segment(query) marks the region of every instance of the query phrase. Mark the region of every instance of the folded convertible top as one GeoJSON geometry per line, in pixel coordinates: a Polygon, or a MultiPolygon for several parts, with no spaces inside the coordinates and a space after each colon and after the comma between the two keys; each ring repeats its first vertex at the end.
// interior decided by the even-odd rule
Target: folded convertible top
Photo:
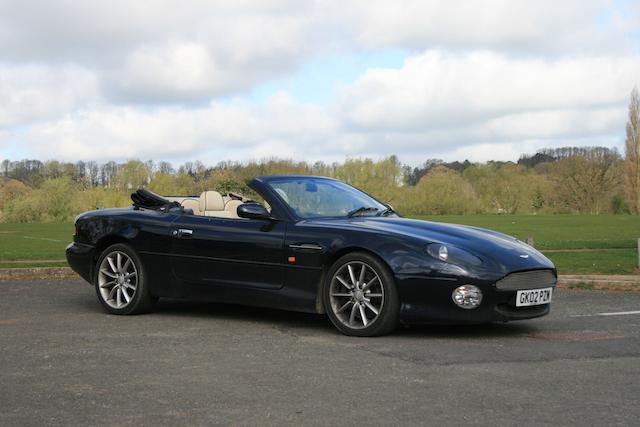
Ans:
{"type": "Polygon", "coordinates": [[[136,208],[142,208],[166,211],[174,207],[180,207],[181,205],[177,202],[169,200],[155,193],[140,187],[137,191],[131,194],[131,198],[133,202],[133,206],[136,208]]]}

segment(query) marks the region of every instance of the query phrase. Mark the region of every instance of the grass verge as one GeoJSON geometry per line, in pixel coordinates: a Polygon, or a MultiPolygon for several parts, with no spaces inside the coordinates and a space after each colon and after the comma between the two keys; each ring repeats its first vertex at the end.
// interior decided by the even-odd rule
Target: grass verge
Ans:
{"type": "MultiPolygon", "coordinates": [[[[637,270],[636,240],[640,235],[640,217],[627,215],[447,215],[445,216],[419,216],[420,219],[469,225],[497,230],[524,240],[533,235],[535,247],[543,251],[554,250],[545,254],[557,265],[560,274],[634,274],[637,270]],[[570,252],[576,249],[591,249],[591,252],[570,252]]],[[[0,269],[13,268],[63,266],[65,263],[43,263],[42,260],[57,260],[64,259],[64,248],[72,240],[73,228],[72,223],[40,223],[18,224],[0,224],[0,269]],[[33,263],[12,264],[5,261],[33,259],[33,263]]]]}
{"type": "Polygon", "coordinates": [[[5,223],[0,225],[0,264],[2,261],[21,260],[35,260],[64,259],[64,248],[73,240],[73,224],[69,223],[5,223]]]}
{"type": "Polygon", "coordinates": [[[632,249],[619,251],[569,252],[560,252],[544,253],[548,258],[553,261],[558,270],[559,274],[634,274],[636,270],[637,257],[636,250],[632,249]]]}

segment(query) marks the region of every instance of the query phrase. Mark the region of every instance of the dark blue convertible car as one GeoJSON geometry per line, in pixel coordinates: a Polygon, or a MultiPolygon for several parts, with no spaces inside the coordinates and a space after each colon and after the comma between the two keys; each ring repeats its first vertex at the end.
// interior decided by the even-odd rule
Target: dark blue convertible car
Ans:
{"type": "Polygon", "coordinates": [[[112,314],[132,314],[148,311],[159,298],[191,298],[326,314],[339,331],[349,335],[371,336],[389,333],[400,323],[480,323],[534,318],[548,314],[557,276],[554,265],[534,248],[510,236],[484,229],[403,218],[389,206],[347,184],[330,178],[302,176],[269,176],[256,178],[248,184],[260,197],[261,203],[238,194],[205,191],[198,197],[163,197],[143,189],[132,194],[133,206],[125,209],[105,209],[83,213],[76,219],[74,242],[67,247],[67,259],[73,269],[94,286],[100,303],[112,314]]]}

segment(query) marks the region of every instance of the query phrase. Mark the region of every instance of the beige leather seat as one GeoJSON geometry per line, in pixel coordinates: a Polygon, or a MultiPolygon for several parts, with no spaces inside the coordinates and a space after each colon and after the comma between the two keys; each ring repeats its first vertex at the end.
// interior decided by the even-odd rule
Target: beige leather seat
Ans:
{"type": "Polygon", "coordinates": [[[237,213],[237,207],[244,203],[240,200],[234,199],[228,201],[225,205],[225,209],[228,213],[231,218],[240,218],[237,213]]]}
{"type": "Polygon", "coordinates": [[[187,198],[182,201],[181,205],[186,209],[190,209],[193,211],[194,215],[201,215],[200,209],[200,205],[199,200],[187,198]]]}
{"type": "Polygon", "coordinates": [[[205,191],[200,195],[199,202],[199,206],[200,214],[206,216],[229,218],[230,217],[229,212],[225,210],[225,204],[222,196],[219,192],[215,191],[205,191]]]}

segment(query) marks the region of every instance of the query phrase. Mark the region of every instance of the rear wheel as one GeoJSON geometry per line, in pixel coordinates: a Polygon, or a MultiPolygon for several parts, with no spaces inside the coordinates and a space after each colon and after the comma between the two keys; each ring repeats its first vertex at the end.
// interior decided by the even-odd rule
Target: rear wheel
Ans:
{"type": "Polygon", "coordinates": [[[327,282],[324,287],[324,301],[328,316],[334,325],[344,334],[355,336],[373,336],[386,334],[391,332],[397,327],[399,315],[399,301],[393,277],[387,266],[373,256],[366,253],[357,252],[348,254],[340,258],[333,266],[327,276],[327,282]]]}
{"type": "Polygon", "coordinates": [[[98,299],[108,312],[115,314],[136,314],[150,310],[157,299],[151,296],[145,280],[144,270],[141,262],[135,251],[129,246],[125,244],[115,244],[104,250],[97,262],[94,283],[98,299]]]}

